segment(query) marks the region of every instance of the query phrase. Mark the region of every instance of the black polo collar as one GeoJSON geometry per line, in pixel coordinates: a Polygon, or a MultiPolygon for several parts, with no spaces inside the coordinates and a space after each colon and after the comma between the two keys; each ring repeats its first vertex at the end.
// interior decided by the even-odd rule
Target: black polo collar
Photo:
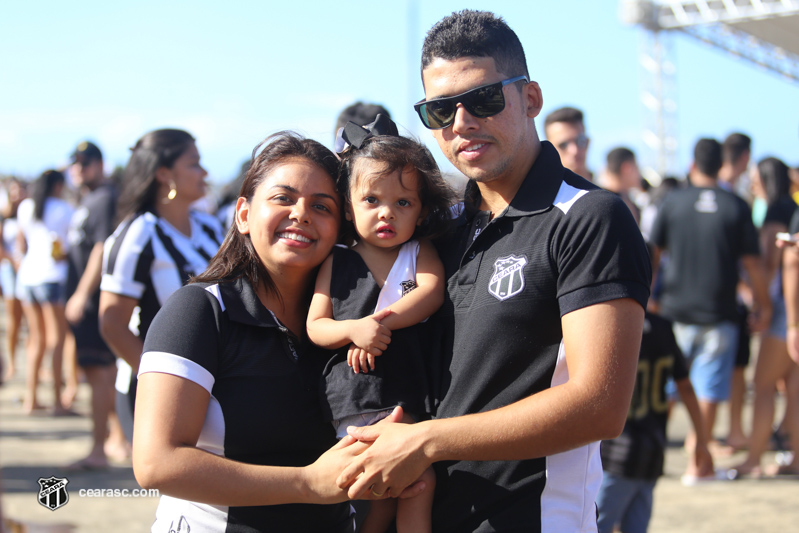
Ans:
{"type": "Polygon", "coordinates": [[[239,323],[261,327],[279,327],[272,313],[262,304],[250,282],[246,278],[242,277],[232,281],[218,283],[219,290],[228,315],[231,320],[239,323]]]}
{"type": "MultiPolygon", "coordinates": [[[[553,145],[547,141],[542,141],[540,151],[521,186],[506,210],[501,216],[526,216],[547,210],[552,206],[563,181],[566,170],[561,163],[559,155],[553,145]]],[[[466,208],[465,212],[467,219],[476,213],[480,203],[480,194],[476,183],[469,181],[465,195],[466,208]]]]}

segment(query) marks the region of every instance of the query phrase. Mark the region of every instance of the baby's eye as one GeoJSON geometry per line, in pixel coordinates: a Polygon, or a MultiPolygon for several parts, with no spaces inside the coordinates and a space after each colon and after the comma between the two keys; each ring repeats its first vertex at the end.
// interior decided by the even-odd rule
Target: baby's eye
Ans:
{"type": "Polygon", "coordinates": [[[374,197],[370,196],[364,198],[364,202],[368,204],[373,204],[377,203],[377,199],[374,197]]]}
{"type": "Polygon", "coordinates": [[[411,205],[410,201],[403,199],[402,199],[397,202],[399,206],[403,207],[407,207],[411,205]]]}

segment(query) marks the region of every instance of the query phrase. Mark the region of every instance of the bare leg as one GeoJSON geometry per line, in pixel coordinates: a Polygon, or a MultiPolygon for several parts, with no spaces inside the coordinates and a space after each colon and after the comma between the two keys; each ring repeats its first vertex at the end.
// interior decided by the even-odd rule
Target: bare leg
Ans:
{"type": "Polygon", "coordinates": [[[105,444],[106,438],[109,434],[108,426],[109,416],[114,409],[114,402],[115,394],[114,383],[116,372],[116,366],[91,366],[85,368],[85,373],[92,392],[91,403],[92,409],[91,416],[93,425],[92,434],[92,447],[88,456],[72,464],[67,468],[76,469],[88,469],[104,468],[108,466],[108,461],[105,451],[105,444]]]}
{"type": "Polygon", "coordinates": [[[28,323],[29,331],[26,349],[27,366],[26,373],[26,387],[23,408],[27,414],[31,414],[34,410],[43,408],[37,401],[37,390],[41,365],[45,350],[44,321],[41,308],[38,304],[26,301],[23,305],[23,310],[28,323]]]}
{"type": "Polygon", "coordinates": [[[769,440],[771,434],[775,408],[774,401],[777,380],[784,376],[793,363],[788,356],[786,344],[779,339],[769,336],[764,336],[762,340],[755,371],[754,384],[755,395],[752,418],[753,422],[749,442],[749,449],[746,460],[736,468],[739,474],[748,474],[759,475],[761,471],[761,457],[768,448],[769,440]]]}
{"type": "Polygon", "coordinates": [[[357,533],[384,533],[389,527],[392,521],[395,517],[397,513],[397,500],[392,498],[387,499],[371,501],[369,511],[357,533]]]}
{"type": "MultiPolygon", "coordinates": [[[[419,479],[425,482],[426,487],[422,493],[413,498],[377,500],[371,502],[370,510],[360,529],[360,533],[383,533],[388,528],[392,519],[396,516],[397,533],[425,533],[432,532],[431,518],[436,478],[432,468],[428,468],[419,479]]],[[[405,414],[401,423],[414,423],[413,418],[405,414]]],[[[388,423],[384,418],[377,424],[388,423]]]]}
{"type": "Polygon", "coordinates": [[[795,475],[799,474],[799,366],[794,364],[789,368],[785,381],[786,416],[782,420],[790,440],[790,448],[793,453],[793,458],[789,464],[781,465],[774,465],[766,471],[770,474],[786,474],[795,475]]]}
{"type": "Polygon", "coordinates": [[[729,403],[730,417],[729,423],[730,427],[728,437],[726,441],[727,445],[734,451],[746,448],[748,441],[743,431],[742,420],[742,415],[745,395],[746,391],[745,373],[745,367],[735,367],[733,372],[731,384],[731,394],[729,403]]]}
{"type": "Polygon", "coordinates": [[[64,306],[60,304],[48,303],[42,305],[47,343],[47,347],[51,354],[52,364],[54,399],[54,405],[53,414],[57,416],[70,413],[62,404],[61,395],[63,383],[63,353],[67,327],[68,327],[64,313],[64,306]]]}
{"type": "Polygon", "coordinates": [[[423,492],[412,498],[397,500],[397,533],[411,533],[415,532],[426,533],[431,533],[432,529],[431,518],[436,479],[435,474],[432,468],[428,468],[419,479],[426,483],[426,487],[423,492]]]}
{"type": "Polygon", "coordinates": [[[22,306],[20,301],[13,297],[9,297],[4,300],[5,304],[6,326],[6,348],[8,359],[8,366],[6,369],[5,378],[10,380],[16,373],[16,351],[19,340],[19,331],[22,318],[22,306]]]}
{"type": "Polygon", "coordinates": [[[71,408],[77,395],[79,382],[78,377],[80,369],[77,363],[77,354],[74,335],[72,334],[71,329],[67,326],[63,352],[63,364],[65,376],[65,384],[61,396],[61,401],[64,408],[69,409],[71,408]]]}

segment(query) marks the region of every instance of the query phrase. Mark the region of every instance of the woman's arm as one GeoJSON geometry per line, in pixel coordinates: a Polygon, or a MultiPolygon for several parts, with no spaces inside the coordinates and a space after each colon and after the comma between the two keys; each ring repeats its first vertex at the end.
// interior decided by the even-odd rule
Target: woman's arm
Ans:
{"type": "Polygon", "coordinates": [[[315,291],[311,302],[306,325],[309,338],[318,346],[329,349],[336,349],[352,343],[361,348],[375,355],[380,355],[390,342],[391,330],[380,322],[390,313],[385,311],[356,320],[333,320],[333,309],[330,293],[330,288],[332,273],[332,255],[323,264],[317,276],[315,291]]]}
{"type": "Polygon", "coordinates": [[[100,332],[104,340],[116,356],[126,361],[132,368],[134,372],[138,371],[139,363],[143,347],[143,341],[127,328],[133,312],[138,303],[137,299],[106,291],[101,291],[99,312],[100,332]]]}
{"type": "Polygon", "coordinates": [[[196,443],[202,429],[209,401],[209,393],[205,388],[187,379],[169,374],[149,372],[139,375],[135,413],[133,448],[133,466],[136,479],[142,487],[157,489],[163,494],[187,500],[216,505],[243,506],[301,503],[323,504],[340,502],[347,499],[346,491],[338,488],[335,482],[337,476],[366,446],[349,437],[342,440],[308,467],[284,467],[255,465],[242,463],[196,448],[196,443]]]}
{"type": "Polygon", "coordinates": [[[444,301],[444,267],[435,249],[429,241],[423,240],[420,244],[420,251],[417,259],[416,288],[388,307],[392,313],[380,322],[391,330],[406,328],[421,322],[429,317],[440,308],[444,301]]]}

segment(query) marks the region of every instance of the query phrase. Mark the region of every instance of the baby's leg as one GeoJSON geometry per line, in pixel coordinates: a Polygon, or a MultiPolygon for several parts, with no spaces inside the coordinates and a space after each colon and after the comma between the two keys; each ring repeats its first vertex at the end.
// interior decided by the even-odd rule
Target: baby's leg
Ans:
{"type": "MultiPolygon", "coordinates": [[[[395,498],[384,500],[373,501],[369,515],[364,522],[363,533],[383,533],[396,513],[396,523],[397,533],[425,533],[432,532],[431,519],[432,507],[435,490],[435,474],[431,466],[420,476],[419,480],[424,481],[426,486],[422,493],[412,498],[405,499],[395,498]],[[380,516],[375,518],[375,530],[369,530],[365,529],[368,521],[371,525],[372,513],[376,513],[380,516]],[[390,502],[391,506],[383,505],[390,502]]],[[[415,423],[413,417],[405,413],[400,423],[415,423]]],[[[385,418],[376,424],[389,423],[385,418]]]]}
{"type": "Polygon", "coordinates": [[[358,530],[358,533],[383,533],[387,530],[397,514],[397,500],[392,498],[381,500],[373,500],[370,504],[369,510],[361,526],[358,530]]]}
{"type": "Polygon", "coordinates": [[[420,476],[419,480],[424,481],[426,486],[424,490],[415,497],[405,499],[397,498],[396,524],[398,533],[432,533],[431,515],[436,481],[435,474],[431,466],[420,476]]]}

